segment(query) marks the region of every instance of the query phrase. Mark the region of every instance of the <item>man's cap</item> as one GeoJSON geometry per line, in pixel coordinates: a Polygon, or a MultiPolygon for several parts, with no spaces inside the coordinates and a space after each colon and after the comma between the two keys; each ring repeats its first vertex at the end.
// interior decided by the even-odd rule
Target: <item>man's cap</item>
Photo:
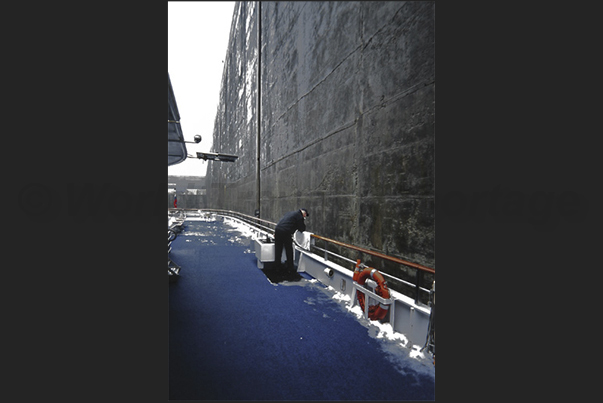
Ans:
{"type": "Polygon", "coordinates": [[[306,208],[302,208],[299,210],[304,210],[306,212],[306,216],[308,217],[310,216],[309,212],[306,208]]]}

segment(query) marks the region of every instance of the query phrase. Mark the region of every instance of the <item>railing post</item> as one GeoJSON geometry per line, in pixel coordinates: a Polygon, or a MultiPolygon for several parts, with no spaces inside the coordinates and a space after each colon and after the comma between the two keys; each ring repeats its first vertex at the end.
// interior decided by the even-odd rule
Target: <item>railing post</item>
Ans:
{"type": "Polygon", "coordinates": [[[416,294],[415,303],[417,304],[419,303],[420,287],[421,282],[423,273],[423,271],[419,269],[415,269],[417,270],[416,277],[416,294]]]}

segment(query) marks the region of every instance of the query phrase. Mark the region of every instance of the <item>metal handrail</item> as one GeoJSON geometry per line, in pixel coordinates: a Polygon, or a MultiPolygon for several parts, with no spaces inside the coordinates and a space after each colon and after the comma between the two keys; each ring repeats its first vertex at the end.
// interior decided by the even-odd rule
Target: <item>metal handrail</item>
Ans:
{"type": "Polygon", "coordinates": [[[228,210],[212,209],[199,209],[201,210],[229,216],[238,217],[238,218],[242,217],[246,219],[248,223],[259,226],[274,233],[274,229],[259,223],[266,223],[271,225],[275,227],[277,224],[270,221],[266,220],[240,213],[228,210]]]}
{"type": "MultiPolygon", "coordinates": [[[[429,290],[420,286],[421,278],[424,271],[435,275],[435,269],[429,267],[371,250],[314,234],[311,234],[311,237],[317,239],[353,250],[378,258],[415,269],[417,270],[416,283],[414,284],[386,273],[381,273],[388,277],[412,286],[416,287],[416,294],[415,299],[418,303],[419,297],[419,290],[429,292],[429,290]]],[[[233,211],[229,210],[213,209],[208,209],[204,208],[198,209],[193,209],[169,208],[170,211],[178,210],[195,211],[204,211],[232,217],[242,218],[250,224],[257,226],[274,233],[274,228],[277,224],[273,222],[233,211]],[[259,223],[264,223],[273,226],[272,228],[259,223]]],[[[314,245],[312,246],[327,253],[332,254],[347,261],[353,261],[337,254],[318,247],[314,245]]]]}
{"type": "Polygon", "coordinates": [[[275,227],[277,224],[273,222],[244,214],[229,210],[216,209],[200,208],[168,208],[168,211],[177,211],[181,210],[186,211],[202,211],[214,213],[228,216],[239,217],[243,217],[250,221],[254,225],[259,226],[274,233],[274,229],[267,226],[259,224],[262,222],[269,224],[275,227]]]}
{"type": "MultiPolygon", "coordinates": [[[[335,240],[311,233],[311,237],[364,253],[372,256],[420,270],[434,274],[435,274],[435,269],[422,265],[391,256],[385,254],[335,240]]],[[[167,210],[174,210],[197,211],[199,210],[218,213],[221,214],[241,216],[256,222],[263,222],[276,227],[276,223],[270,221],[229,210],[213,209],[195,209],[191,208],[189,209],[176,209],[170,208],[167,210]]],[[[275,230],[271,228],[265,227],[273,231],[275,230]]]]}
{"type": "MultiPolygon", "coordinates": [[[[389,277],[406,284],[415,287],[415,294],[414,298],[416,303],[419,303],[420,296],[419,298],[420,291],[429,292],[429,290],[420,286],[424,272],[435,274],[435,269],[398,258],[390,256],[364,248],[348,244],[328,238],[313,234],[311,234],[311,237],[363,253],[368,255],[399,264],[416,269],[415,285],[404,280],[394,276],[389,275],[385,272],[381,273],[389,277]]],[[[325,253],[331,253],[326,250],[322,249],[325,253]]]]}

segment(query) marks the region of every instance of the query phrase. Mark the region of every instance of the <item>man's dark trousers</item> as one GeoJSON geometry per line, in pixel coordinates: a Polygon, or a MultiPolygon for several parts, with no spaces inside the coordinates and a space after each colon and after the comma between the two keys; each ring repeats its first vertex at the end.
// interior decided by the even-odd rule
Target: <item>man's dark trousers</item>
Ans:
{"type": "Polygon", "coordinates": [[[275,262],[277,266],[281,264],[282,249],[285,248],[286,256],[287,259],[286,268],[290,270],[294,269],[293,261],[292,235],[285,231],[281,231],[277,229],[275,232],[275,262]]]}

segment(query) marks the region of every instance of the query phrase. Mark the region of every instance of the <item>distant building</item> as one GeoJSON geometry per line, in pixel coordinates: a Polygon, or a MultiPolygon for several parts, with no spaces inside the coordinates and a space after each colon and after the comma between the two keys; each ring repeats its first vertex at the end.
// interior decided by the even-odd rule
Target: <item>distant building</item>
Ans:
{"type": "Polygon", "coordinates": [[[169,175],[167,179],[168,208],[172,208],[174,198],[177,194],[179,208],[199,208],[206,207],[206,184],[204,176],[177,176],[169,175]]]}
{"type": "Polygon", "coordinates": [[[168,189],[174,189],[177,194],[183,194],[187,193],[192,194],[205,194],[205,176],[168,176],[168,189]]]}

